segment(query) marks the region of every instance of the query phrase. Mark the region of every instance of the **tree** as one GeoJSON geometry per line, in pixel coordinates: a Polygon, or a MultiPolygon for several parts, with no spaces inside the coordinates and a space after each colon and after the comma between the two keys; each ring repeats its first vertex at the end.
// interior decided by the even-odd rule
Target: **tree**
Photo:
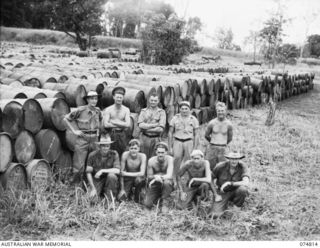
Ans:
{"type": "Polygon", "coordinates": [[[178,64],[182,59],[183,56],[189,53],[192,49],[193,41],[191,38],[187,37],[182,38],[182,35],[185,31],[185,21],[182,20],[176,17],[176,15],[172,15],[168,18],[162,14],[158,14],[149,20],[149,22],[145,28],[142,32],[143,52],[142,56],[145,63],[152,63],[162,65],[178,64]]]}
{"type": "Polygon", "coordinates": [[[32,28],[39,29],[51,29],[52,25],[50,14],[52,11],[52,6],[50,0],[29,0],[31,1],[27,1],[28,5],[25,11],[26,11],[26,20],[30,23],[32,28]]]}
{"type": "Polygon", "coordinates": [[[111,27],[111,35],[117,37],[135,38],[135,30],[137,25],[139,25],[140,19],[140,9],[135,0],[118,0],[116,1],[111,1],[112,5],[109,11],[108,17],[111,27]]]}
{"type": "Polygon", "coordinates": [[[40,29],[43,28],[50,29],[51,25],[50,14],[52,10],[50,0],[31,0],[27,1],[19,0],[1,0],[1,25],[11,27],[34,28],[40,29]]]}
{"type": "MultiPolygon", "coordinates": [[[[307,40],[309,38],[307,38],[310,26],[316,19],[318,16],[320,12],[320,9],[312,9],[312,12],[306,13],[303,17],[303,18],[305,25],[305,36],[307,40]]],[[[301,49],[300,54],[301,59],[303,56],[304,51],[307,44],[305,43],[307,43],[305,40],[304,42],[301,49]]],[[[306,49],[307,50],[311,49],[310,48],[309,45],[306,49]]]]}
{"type": "Polygon", "coordinates": [[[296,60],[299,56],[300,51],[299,50],[296,45],[292,44],[282,44],[278,49],[277,54],[278,54],[277,58],[277,62],[279,63],[283,63],[284,67],[283,69],[285,69],[285,65],[288,64],[292,64],[292,65],[296,64],[297,61],[296,60]]]}
{"type": "Polygon", "coordinates": [[[156,1],[149,2],[146,6],[146,12],[149,12],[149,15],[146,16],[146,20],[147,20],[151,17],[150,14],[152,15],[157,14],[162,14],[165,18],[167,20],[172,16],[170,15],[175,14],[175,11],[172,5],[162,2],[164,1],[154,0],[156,1]]]}
{"type": "Polygon", "coordinates": [[[197,32],[200,31],[201,31],[202,25],[201,21],[199,17],[190,17],[188,20],[186,28],[186,35],[191,38],[194,38],[197,32]]]}
{"type": "Polygon", "coordinates": [[[108,18],[110,25],[111,35],[114,36],[119,37],[134,38],[139,36],[140,32],[141,24],[146,23],[157,14],[162,14],[167,20],[174,11],[172,6],[161,1],[157,1],[135,0],[110,0],[111,5],[108,11],[108,18]]]}
{"type": "Polygon", "coordinates": [[[260,45],[259,32],[257,31],[250,30],[250,32],[249,36],[246,37],[244,43],[247,44],[252,44],[253,48],[253,62],[256,62],[256,52],[259,45],[260,45]]]}
{"type": "Polygon", "coordinates": [[[272,62],[272,69],[274,66],[276,58],[276,54],[278,50],[278,48],[282,41],[283,31],[283,24],[287,21],[285,20],[284,20],[282,15],[279,16],[270,18],[265,24],[265,27],[261,30],[259,35],[266,43],[266,49],[263,51],[265,60],[271,62],[272,62]]]}
{"type": "Polygon", "coordinates": [[[320,35],[316,34],[312,35],[311,34],[308,38],[308,45],[310,53],[311,56],[320,57],[320,35]]]}
{"type": "Polygon", "coordinates": [[[281,0],[274,0],[277,4],[277,8],[276,9],[272,14],[270,18],[265,22],[264,27],[260,31],[259,35],[262,40],[264,44],[263,48],[266,48],[261,52],[263,52],[265,60],[269,62],[271,62],[272,66],[273,69],[277,58],[277,53],[278,49],[282,42],[282,37],[284,36],[283,29],[284,25],[290,21],[291,20],[284,17],[285,13],[286,6],[282,4],[281,0]]]}
{"type": "Polygon", "coordinates": [[[104,11],[103,6],[109,0],[52,0],[51,2],[53,10],[51,16],[53,21],[53,25],[56,30],[63,31],[75,40],[79,46],[80,50],[84,51],[91,46],[93,36],[101,33],[102,28],[100,19],[104,11]]]}
{"type": "Polygon", "coordinates": [[[226,49],[231,50],[233,46],[232,44],[233,38],[233,33],[231,29],[227,29],[229,30],[223,28],[219,28],[216,32],[215,37],[215,39],[218,43],[218,48],[222,49],[226,49]]]}
{"type": "Polygon", "coordinates": [[[29,28],[31,27],[31,23],[29,23],[26,19],[26,10],[28,7],[28,2],[21,0],[2,0],[1,3],[1,14],[0,21],[1,25],[11,27],[20,27],[29,28]]]}

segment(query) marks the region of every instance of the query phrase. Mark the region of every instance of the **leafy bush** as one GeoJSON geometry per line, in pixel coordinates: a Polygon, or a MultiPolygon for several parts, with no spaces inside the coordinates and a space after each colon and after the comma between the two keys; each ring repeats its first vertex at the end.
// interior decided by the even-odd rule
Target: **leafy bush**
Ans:
{"type": "Polygon", "coordinates": [[[277,55],[278,53],[277,59],[279,63],[289,64],[291,65],[295,65],[297,62],[296,58],[298,58],[300,52],[296,45],[292,44],[284,44],[278,48],[277,55]]]}
{"type": "Polygon", "coordinates": [[[185,31],[185,21],[178,18],[174,15],[171,15],[167,20],[164,15],[160,15],[156,15],[150,19],[146,27],[142,32],[142,44],[143,48],[142,55],[143,61],[150,64],[165,65],[177,64],[181,62],[183,56],[195,51],[199,50],[196,41],[189,37],[181,37],[185,31]]]}
{"type": "Polygon", "coordinates": [[[320,35],[314,34],[316,35],[310,35],[308,38],[308,42],[310,54],[311,56],[320,57],[320,35]]]}

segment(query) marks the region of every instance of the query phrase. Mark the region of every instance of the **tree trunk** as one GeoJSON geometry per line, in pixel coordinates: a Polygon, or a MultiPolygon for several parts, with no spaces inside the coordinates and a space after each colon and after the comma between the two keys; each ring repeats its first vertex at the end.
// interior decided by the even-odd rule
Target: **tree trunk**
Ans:
{"type": "Polygon", "coordinates": [[[256,59],[256,36],[254,36],[254,53],[253,57],[254,55],[253,60],[255,63],[256,59]]]}
{"type": "Polygon", "coordinates": [[[81,51],[86,51],[88,43],[88,40],[85,38],[81,37],[81,34],[77,33],[76,34],[76,41],[81,51]]]}
{"type": "Polygon", "coordinates": [[[269,104],[269,111],[266,122],[265,123],[266,126],[270,126],[274,124],[275,120],[276,104],[273,100],[271,96],[270,98],[268,106],[269,104]]]}

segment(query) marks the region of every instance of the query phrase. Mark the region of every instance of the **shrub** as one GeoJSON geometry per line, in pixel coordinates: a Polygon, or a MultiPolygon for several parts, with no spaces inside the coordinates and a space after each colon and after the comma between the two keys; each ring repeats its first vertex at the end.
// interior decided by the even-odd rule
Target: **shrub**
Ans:
{"type": "Polygon", "coordinates": [[[177,64],[181,62],[183,56],[193,52],[193,49],[197,49],[197,45],[193,39],[189,37],[182,37],[185,27],[185,21],[182,20],[173,15],[171,15],[168,19],[163,15],[155,15],[155,16],[149,20],[149,22],[145,28],[142,32],[142,44],[143,48],[142,55],[143,61],[146,63],[162,65],[166,65],[177,64]]]}

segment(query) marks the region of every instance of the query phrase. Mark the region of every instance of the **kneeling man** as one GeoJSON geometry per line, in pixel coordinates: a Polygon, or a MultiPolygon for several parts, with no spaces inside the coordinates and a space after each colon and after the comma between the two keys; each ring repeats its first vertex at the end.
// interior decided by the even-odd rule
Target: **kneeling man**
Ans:
{"type": "Polygon", "coordinates": [[[99,143],[97,142],[99,149],[90,153],[88,159],[86,171],[87,178],[89,185],[91,189],[90,194],[91,197],[98,196],[104,196],[111,200],[111,195],[116,198],[118,191],[118,176],[120,171],[120,167],[119,156],[116,150],[110,150],[111,144],[113,142],[109,136],[102,136],[99,143]]]}
{"type": "Polygon", "coordinates": [[[130,198],[130,197],[134,187],[134,198],[135,202],[139,202],[140,200],[139,198],[141,190],[145,185],[146,160],[146,156],[144,153],[140,153],[140,141],[136,139],[132,139],[129,143],[129,151],[125,151],[122,156],[121,161],[121,165],[120,180],[121,190],[118,197],[120,200],[124,198],[130,198]]]}
{"type": "Polygon", "coordinates": [[[233,203],[236,207],[241,207],[244,203],[246,197],[248,196],[249,176],[248,168],[241,160],[245,156],[237,152],[232,152],[225,155],[227,161],[222,162],[218,163],[216,167],[212,171],[213,176],[213,180],[216,180],[216,184],[218,187],[218,195],[215,197],[211,211],[214,216],[219,216],[227,209],[229,201],[233,203]]]}
{"type": "Polygon", "coordinates": [[[173,157],[167,154],[168,152],[168,145],[164,142],[158,142],[155,148],[156,150],[156,156],[149,159],[147,168],[148,188],[144,205],[150,209],[153,205],[155,203],[160,199],[160,205],[162,205],[162,209],[164,212],[167,210],[168,200],[173,189],[173,157]]]}
{"type": "Polygon", "coordinates": [[[204,159],[204,154],[199,150],[193,150],[191,154],[191,160],[187,160],[184,165],[180,168],[177,179],[179,193],[180,193],[181,202],[177,207],[183,209],[187,208],[192,208],[192,200],[198,205],[200,200],[203,200],[208,197],[211,180],[211,176],[210,165],[208,161],[204,159]],[[187,183],[186,192],[182,192],[182,187],[181,178],[187,171],[190,180],[187,183]]]}

